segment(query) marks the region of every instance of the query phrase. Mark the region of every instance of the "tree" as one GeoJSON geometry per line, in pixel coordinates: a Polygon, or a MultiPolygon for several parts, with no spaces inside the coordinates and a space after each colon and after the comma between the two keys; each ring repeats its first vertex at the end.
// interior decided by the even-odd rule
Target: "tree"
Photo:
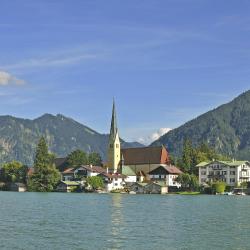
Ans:
{"type": "Polygon", "coordinates": [[[184,173],[180,175],[179,175],[176,180],[178,182],[181,184],[183,189],[187,189],[193,191],[194,191],[198,190],[199,186],[198,177],[193,174],[184,173]]]}
{"type": "Polygon", "coordinates": [[[21,162],[15,161],[11,161],[13,162],[5,163],[2,168],[3,177],[3,181],[10,182],[20,182],[25,183],[26,181],[26,174],[28,169],[26,165],[25,167],[21,162]]]}
{"type": "Polygon", "coordinates": [[[102,164],[102,160],[100,154],[93,152],[94,153],[90,153],[88,156],[88,163],[96,166],[101,166],[102,164]]]}
{"type": "Polygon", "coordinates": [[[95,190],[99,188],[103,188],[104,187],[104,183],[102,178],[98,176],[94,176],[92,177],[87,177],[86,181],[87,185],[91,187],[91,188],[95,190]]]}
{"type": "Polygon", "coordinates": [[[189,139],[186,139],[184,142],[183,148],[182,161],[182,168],[184,171],[185,172],[189,172],[193,164],[193,158],[194,154],[193,150],[192,143],[189,139]]]}
{"type": "Polygon", "coordinates": [[[77,166],[84,165],[88,164],[88,158],[87,154],[83,151],[79,150],[76,150],[72,152],[67,156],[67,163],[71,166],[77,166]]]}
{"type": "Polygon", "coordinates": [[[226,188],[226,183],[224,182],[217,182],[212,185],[212,189],[214,189],[216,193],[224,193],[226,188]]]}
{"type": "Polygon", "coordinates": [[[47,144],[44,137],[42,137],[39,141],[36,151],[36,153],[34,163],[34,173],[30,178],[28,182],[28,186],[30,191],[47,192],[52,191],[60,180],[60,174],[58,170],[56,168],[53,162],[54,156],[53,154],[49,153],[47,144]]]}

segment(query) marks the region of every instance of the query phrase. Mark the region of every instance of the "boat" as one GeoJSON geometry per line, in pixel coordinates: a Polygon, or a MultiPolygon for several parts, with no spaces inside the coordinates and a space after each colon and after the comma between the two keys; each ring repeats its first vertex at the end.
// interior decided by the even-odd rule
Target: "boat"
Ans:
{"type": "Polygon", "coordinates": [[[243,192],[237,192],[236,195],[239,196],[245,196],[247,195],[243,192]]]}

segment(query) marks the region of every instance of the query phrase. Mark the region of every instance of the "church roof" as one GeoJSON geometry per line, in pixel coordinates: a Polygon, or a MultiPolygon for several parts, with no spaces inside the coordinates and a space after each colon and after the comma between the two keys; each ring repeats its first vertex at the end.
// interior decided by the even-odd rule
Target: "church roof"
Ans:
{"type": "Polygon", "coordinates": [[[121,152],[124,158],[124,165],[131,165],[150,164],[165,164],[169,162],[169,158],[168,153],[165,147],[163,146],[159,146],[161,147],[152,147],[132,148],[122,149],[121,152]]]}

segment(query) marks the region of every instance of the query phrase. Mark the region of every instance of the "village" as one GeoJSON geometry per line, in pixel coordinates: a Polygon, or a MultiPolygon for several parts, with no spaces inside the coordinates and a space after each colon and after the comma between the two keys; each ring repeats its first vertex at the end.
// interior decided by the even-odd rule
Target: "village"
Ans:
{"type": "MultiPolygon", "coordinates": [[[[250,163],[247,161],[239,161],[233,160],[229,161],[217,160],[199,162],[195,167],[195,171],[199,177],[185,173],[181,168],[171,164],[170,156],[165,146],[129,148],[121,148],[121,144],[118,130],[115,104],[113,101],[113,106],[111,124],[107,154],[108,158],[106,163],[90,164],[72,164],[68,162],[68,158],[55,158],[53,164],[60,177],[60,181],[49,191],[61,192],[84,192],[107,193],[149,194],[167,194],[171,193],[180,194],[198,194],[203,193],[208,194],[245,195],[250,193],[250,163]]],[[[3,190],[23,192],[28,191],[36,191],[28,188],[26,184],[35,176],[36,172],[34,167],[25,168],[22,181],[17,182],[12,178],[14,175],[13,165],[9,164],[9,174],[12,180],[6,184],[1,182],[0,188],[5,187],[3,190]]],[[[48,191],[44,188],[37,191],[48,191]]],[[[1,174],[5,171],[1,168],[1,174]]],[[[21,166],[18,171],[21,172],[21,166]]]]}

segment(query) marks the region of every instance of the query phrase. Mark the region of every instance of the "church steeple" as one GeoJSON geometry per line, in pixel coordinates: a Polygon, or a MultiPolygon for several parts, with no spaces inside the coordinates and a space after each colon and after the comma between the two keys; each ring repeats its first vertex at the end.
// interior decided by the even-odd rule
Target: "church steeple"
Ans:
{"type": "Polygon", "coordinates": [[[118,131],[117,122],[116,112],[115,103],[114,99],[113,100],[112,116],[111,124],[110,133],[110,138],[111,136],[114,140],[118,131]]]}
{"type": "Polygon", "coordinates": [[[109,139],[108,154],[108,167],[113,170],[113,171],[115,174],[118,170],[120,163],[121,152],[120,151],[120,142],[118,130],[116,112],[115,102],[113,99],[113,104],[112,115],[110,133],[109,139]]]}

